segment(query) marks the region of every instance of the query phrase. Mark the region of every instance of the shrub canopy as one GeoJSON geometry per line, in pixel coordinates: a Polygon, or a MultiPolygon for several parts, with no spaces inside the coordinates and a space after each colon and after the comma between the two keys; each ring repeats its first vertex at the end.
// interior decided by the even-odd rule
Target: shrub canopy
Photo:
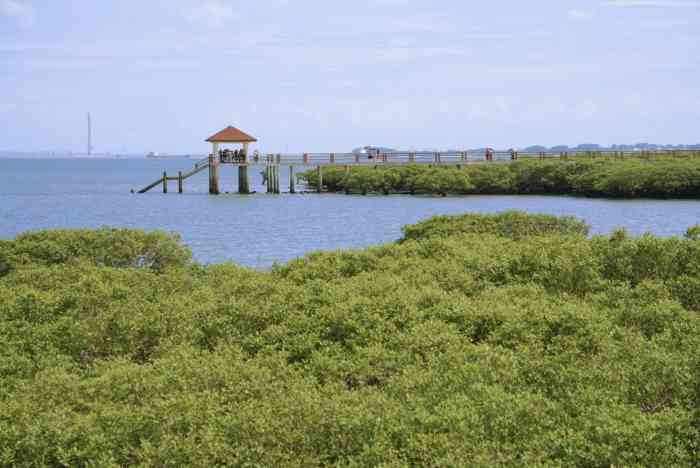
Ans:
{"type": "MultiPolygon", "coordinates": [[[[323,184],[328,191],[364,194],[370,193],[463,194],[566,194],[595,197],[615,197],[634,198],[645,197],[668,198],[700,198],[700,157],[678,157],[658,156],[645,159],[593,159],[582,157],[556,161],[520,160],[505,164],[472,164],[464,166],[429,166],[425,165],[399,166],[352,167],[348,173],[341,167],[326,167],[323,171],[323,184]]],[[[300,174],[301,178],[314,186],[318,183],[316,170],[300,174]]]]}
{"type": "Polygon", "coordinates": [[[263,273],[229,264],[204,266],[189,263],[189,251],[167,236],[129,231],[46,231],[3,242],[0,257],[8,266],[0,283],[0,464],[15,466],[230,465],[289,466],[351,465],[486,466],[698,466],[700,433],[700,242],[690,238],[631,237],[620,231],[611,236],[584,237],[586,226],[577,220],[507,213],[436,218],[407,228],[401,242],[354,251],[318,252],[263,273]]]}

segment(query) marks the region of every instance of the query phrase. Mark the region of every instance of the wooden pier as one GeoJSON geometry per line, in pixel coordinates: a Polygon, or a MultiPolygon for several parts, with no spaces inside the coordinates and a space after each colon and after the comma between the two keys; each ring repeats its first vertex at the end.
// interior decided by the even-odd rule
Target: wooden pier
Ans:
{"type": "Polygon", "coordinates": [[[287,166],[289,175],[289,193],[296,193],[295,167],[315,168],[318,175],[315,191],[321,193],[323,185],[323,168],[328,166],[345,167],[346,172],[357,166],[376,167],[397,165],[464,166],[472,164],[506,163],[522,159],[549,160],[553,159],[564,160],[571,158],[647,158],[653,155],[672,155],[691,154],[700,157],[699,151],[665,150],[643,151],[589,151],[541,152],[497,151],[488,149],[483,151],[454,151],[436,152],[424,151],[392,152],[364,154],[356,153],[309,153],[249,155],[248,144],[258,140],[233,127],[228,127],[205,141],[213,144],[212,152],[209,156],[197,162],[191,170],[185,173],[179,172],[177,176],[169,176],[164,172],[161,178],[141,189],[137,193],[145,193],[160,185],[164,194],[168,192],[168,181],[178,181],[178,193],[183,193],[185,180],[207,169],[209,174],[209,194],[220,194],[219,168],[227,164],[238,168],[238,190],[242,195],[251,193],[249,176],[251,167],[262,167],[268,193],[281,194],[280,173],[282,166],[287,166]],[[241,144],[242,148],[236,151],[219,150],[219,145],[224,143],[241,144]]]}

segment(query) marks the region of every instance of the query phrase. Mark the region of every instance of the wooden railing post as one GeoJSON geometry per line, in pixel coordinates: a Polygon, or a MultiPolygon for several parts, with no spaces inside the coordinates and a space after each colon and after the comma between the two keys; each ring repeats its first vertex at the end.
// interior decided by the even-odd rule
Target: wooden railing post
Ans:
{"type": "Polygon", "coordinates": [[[358,154],[356,154],[354,155],[355,163],[359,163],[360,157],[360,155],[358,154]]]}
{"type": "Polygon", "coordinates": [[[168,184],[167,173],[165,172],[163,172],[163,193],[168,193],[168,184]]]}
{"type": "Polygon", "coordinates": [[[294,194],[295,192],[295,187],[294,170],[294,166],[290,164],[289,169],[289,187],[290,193],[294,194]]]}
{"type": "Polygon", "coordinates": [[[335,153],[330,153],[329,158],[331,164],[334,164],[335,162],[335,153]]]}
{"type": "Polygon", "coordinates": [[[303,156],[303,161],[304,165],[308,165],[309,161],[309,157],[308,153],[304,153],[303,156]]]}
{"type": "Polygon", "coordinates": [[[178,193],[181,194],[183,193],[183,178],[182,173],[180,170],[178,173],[178,193]]]}
{"type": "Polygon", "coordinates": [[[318,164],[317,169],[317,193],[321,193],[322,191],[322,187],[323,183],[322,178],[322,166],[318,164]]]}

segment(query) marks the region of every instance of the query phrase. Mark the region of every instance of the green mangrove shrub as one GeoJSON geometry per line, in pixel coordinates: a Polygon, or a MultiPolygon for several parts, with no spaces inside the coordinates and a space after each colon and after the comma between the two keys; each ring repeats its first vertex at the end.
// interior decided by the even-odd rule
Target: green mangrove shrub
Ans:
{"type": "MultiPolygon", "coordinates": [[[[475,164],[464,166],[427,166],[423,165],[401,166],[350,167],[349,172],[340,167],[325,168],[323,178],[324,187],[330,191],[362,194],[376,193],[467,194],[569,194],[596,197],[700,197],[700,158],[663,156],[659,157],[618,159],[612,158],[594,159],[583,157],[560,161],[520,160],[510,163],[475,164]]],[[[317,183],[317,172],[309,171],[299,176],[313,186],[317,183]]]]}
{"type": "Polygon", "coordinates": [[[12,267],[0,279],[0,464],[8,466],[166,466],[209,465],[302,466],[697,466],[700,413],[700,243],[692,238],[632,237],[621,231],[609,236],[586,237],[587,225],[574,219],[512,213],[439,217],[405,228],[402,241],[355,251],[317,252],[262,273],[230,264],[197,266],[174,237],[131,231],[47,231],[0,242],[0,251],[12,267]],[[154,250],[151,258],[165,258],[157,269],[139,259],[154,250]]]}

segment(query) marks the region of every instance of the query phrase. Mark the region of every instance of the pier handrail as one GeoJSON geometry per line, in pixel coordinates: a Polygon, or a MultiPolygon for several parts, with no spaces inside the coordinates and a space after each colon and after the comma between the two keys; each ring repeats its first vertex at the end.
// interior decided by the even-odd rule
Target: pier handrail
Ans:
{"type": "Polygon", "coordinates": [[[160,178],[151,184],[138,191],[137,193],[142,194],[148,192],[148,191],[164,182],[164,178],[160,178]]]}
{"type": "MultiPolygon", "coordinates": [[[[455,165],[460,167],[465,165],[491,163],[503,164],[522,159],[557,159],[565,161],[571,158],[579,158],[592,159],[600,157],[615,158],[632,158],[647,159],[655,156],[700,157],[700,150],[694,148],[680,149],[626,150],[612,149],[566,149],[562,151],[520,151],[516,149],[504,150],[483,149],[476,150],[420,151],[396,151],[365,153],[332,152],[328,153],[272,153],[247,161],[222,161],[221,164],[232,164],[239,167],[240,186],[247,187],[247,166],[263,165],[278,170],[279,165],[290,165],[290,174],[294,166],[316,166],[320,172],[323,166],[367,166],[371,167],[418,164],[427,165],[455,165]]],[[[210,167],[210,193],[218,193],[218,171],[219,163],[210,164],[211,155],[195,163],[194,169],[184,174],[179,173],[177,177],[169,177],[164,173],[162,177],[138,192],[143,194],[162,183],[164,193],[167,193],[167,183],[170,179],[179,181],[178,191],[182,193],[182,181],[210,167]]],[[[242,193],[249,193],[245,187],[242,193]]]]}
{"type": "Polygon", "coordinates": [[[162,177],[159,179],[140,190],[136,193],[142,194],[147,192],[160,184],[167,183],[168,180],[179,181],[183,181],[192,176],[208,168],[209,166],[208,157],[205,164],[201,161],[199,161],[192,170],[186,173],[182,174],[178,176],[162,177]]]}
{"type": "Polygon", "coordinates": [[[208,165],[210,156],[208,156],[196,162],[194,166],[195,168],[196,169],[200,167],[201,165],[206,164],[208,165]]]}

